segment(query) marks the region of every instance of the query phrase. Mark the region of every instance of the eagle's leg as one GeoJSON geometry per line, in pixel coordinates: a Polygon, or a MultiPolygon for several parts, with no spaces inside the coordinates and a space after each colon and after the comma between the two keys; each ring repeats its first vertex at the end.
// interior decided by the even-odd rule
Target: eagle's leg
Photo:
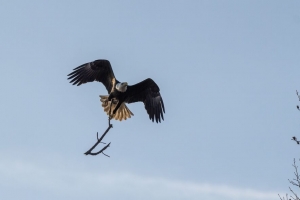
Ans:
{"type": "Polygon", "coordinates": [[[119,108],[123,102],[119,100],[117,105],[113,111],[113,115],[117,113],[116,112],[119,108]]]}
{"type": "Polygon", "coordinates": [[[113,115],[111,115],[111,109],[113,102],[112,98],[111,101],[109,111],[109,120],[113,118],[113,115]]]}

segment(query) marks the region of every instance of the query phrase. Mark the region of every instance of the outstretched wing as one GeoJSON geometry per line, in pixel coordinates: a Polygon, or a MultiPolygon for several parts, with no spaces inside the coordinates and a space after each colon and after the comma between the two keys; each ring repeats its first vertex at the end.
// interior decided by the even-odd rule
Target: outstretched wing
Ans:
{"type": "Polygon", "coordinates": [[[109,61],[107,60],[95,60],[95,61],[88,63],[86,63],[72,70],[74,70],[72,73],[68,74],[69,78],[67,79],[71,79],[70,83],[74,83],[72,84],[78,86],[85,83],[89,82],[98,81],[103,83],[109,93],[110,93],[115,84],[118,83],[118,82],[115,77],[111,66],[109,61]]]}
{"type": "Polygon", "coordinates": [[[155,119],[157,123],[161,122],[161,118],[164,119],[162,114],[166,112],[165,111],[163,100],[159,92],[160,90],[158,86],[152,79],[149,78],[141,82],[131,86],[127,86],[127,98],[125,101],[128,103],[132,103],[140,101],[144,103],[146,109],[150,119],[154,122],[154,118],[155,119]]]}

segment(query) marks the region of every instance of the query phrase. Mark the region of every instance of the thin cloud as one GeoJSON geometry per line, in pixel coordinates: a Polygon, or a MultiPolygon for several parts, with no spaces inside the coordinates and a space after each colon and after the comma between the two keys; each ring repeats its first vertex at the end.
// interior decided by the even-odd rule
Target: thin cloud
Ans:
{"type": "Polygon", "coordinates": [[[120,172],[99,173],[87,172],[79,170],[75,171],[71,171],[67,169],[55,168],[49,168],[32,163],[21,161],[2,160],[0,164],[0,175],[6,187],[22,187],[26,186],[37,191],[41,191],[59,194],[70,194],[74,195],[75,199],[88,194],[90,198],[109,197],[118,199],[125,195],[130,198],[143,199],[164,199],[169,198],[176,199],[200,199],[204,198],[215,199],[232,199],[263,200],[276,199],[278,192],[269,192],[240,188],[229,186],[176,180],[172,180],[156,177],[149,177],[138,175],[132,173],[120,172]]]}

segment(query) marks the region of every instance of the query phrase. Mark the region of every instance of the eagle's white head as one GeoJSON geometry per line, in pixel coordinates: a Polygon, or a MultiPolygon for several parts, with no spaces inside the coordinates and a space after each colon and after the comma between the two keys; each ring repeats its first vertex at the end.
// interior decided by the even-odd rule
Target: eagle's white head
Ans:
{"type": "Polygon", "coordinates": [[[116,89],[120,92],[126,92],[128,83],[127,82],[124,82],[116,84],[116,89]]]}

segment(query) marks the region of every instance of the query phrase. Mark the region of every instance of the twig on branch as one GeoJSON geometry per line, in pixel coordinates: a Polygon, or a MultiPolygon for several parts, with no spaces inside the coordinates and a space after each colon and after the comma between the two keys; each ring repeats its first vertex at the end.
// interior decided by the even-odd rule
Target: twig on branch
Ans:
{"type": "Polygon", "coordinates": [[[300,140],[299,142],[295,136],[293,136],[291,140],[294,140],[299,146],[300,142],[300,140]]]}
{"type": "MultiPolygon", "coordinates": [[[[100,138],[98,138],[96,143],[86,152],[83,154],[88,155],[92,155],[94,156],[100,154],[98,153],[102,153],[108,157],[110,157],[102,152],[111,145],[110,144],[110,143],[108,144],[99,151],[95,153],[92,153],[93,149],[100,143],[101,143],[102,140],[110,129],[113,128],[112,124],[109,124],[109,126],[100,138]]],[[[98,132],[97,133],[98,135],[98,132]]]]}
{"type": "Polygon", "coordinates": [[[291,196],[294,200],[299,200],[299,198],[295,192],[289,187],[290,191],[292,192],[295,197],[291,196]]]}
{"type": "Polygon", "coordinates": [[[281,197],[278,193],[279,198],[282,200],[292,200],[288,198],[288,194],[286,194],[286,199],[285,197],[281,197]]]}
{"type": "Polygon", "coordinates": [[[93,149],[100,143],[102,143],[107,144],[103,142],[102,141],[102,140],[109,131],[109,130],[114,127],[113,126],[110,122],[110,120],[113,118],[110,116],[112,103],[111,102],[110,107],[108,121],[108,127],[105,132],[104,132],[100,138],[98,136],[98,131],[97,134],[97,141],[88,151],[83,154],[88,155],[93,155],[93,156],[97,155],[101,153],[108,157],[111,157],[109,156],[102,151],[106,150],[109,147],[111,143],[108,144],[99,151],[95,153],[92,153],[93,149]]]}
{"type": "MultiPolygon", "coordinates": [[[[295,173],[294,171],[295,178],[291,180],[289,178],[288,180],[290,183],[291,184],[299,188],[300,188],[300,176],[298,172],[298,166],[297,166],[294,158],[294,162],[292,166],[294,167],[295,171],[295,173]]],[[[281,197],[278,193],[279,198],[282,200],[300,200],[300,199],[296,193],[290,188],[292,187],[289,187],[290,192],[294,195],[292,196],[291,194],[289,199],[288,197],[288,194],[286,194],[286,197],[281,197]]],[[[294,140],[299,146],[300,142],[294,135],[291,140],[294,140]]],[[[300,96],[297,90],[296,89],[296,94],[298,98],[299,102],[300,100],[300,96]]],[[[296,107],[300,112],[300,108],[298,104],[296,107]]]]}
{"type": "MultiPolygon", "coordinates": [[[[297,90],[296,89],[296,94],[298,98],[299,102],[300,100],[300,96],[297,90]]],[[[296,106],[299,111],[300,111],[300,108],[298,104],[297,106],[296,106]]]]}
{"type": "Polygon", "coordinates": [[[296,89],[296,93],[298,97],[298,98],[300,102],[300,96],[297,90],[296,89]]]}
{"type": "Polygon", "coordinates": [[[291,184],[296,186],[299,187],[300,187],[300,176],[298,172],[298,167],[295,162],[295,158],[294,161],[293,167],[295,168],[294,176],[295,174],[296,178],[293,179],[294,181],[292,181],[288,179],[291,184]],[[295,180],[297,182],[294,182],[295,180]]]}
{"type": "MultiPolygon", "coordinates": [[[[288,179],[288,180],[291,184],[295,186],[300,187],[300,176],[298,172],[298,166],[297,166],[294,158],[294,162],[292,166],[294,167],[295,171],[294,173],[295,177],[292,181],[288,179]]],[[[288,197],[288,194],[286,194],[286,197],[282,197],[278,194],[281,200],[300,200],[299,196],[293,191],[291,187],[289,187],[290,192],[294,195],[292,196],[291,194],[289,199],[288,197]]],[[[297,140],[296,138],[293,140],[297,140]]]]}

